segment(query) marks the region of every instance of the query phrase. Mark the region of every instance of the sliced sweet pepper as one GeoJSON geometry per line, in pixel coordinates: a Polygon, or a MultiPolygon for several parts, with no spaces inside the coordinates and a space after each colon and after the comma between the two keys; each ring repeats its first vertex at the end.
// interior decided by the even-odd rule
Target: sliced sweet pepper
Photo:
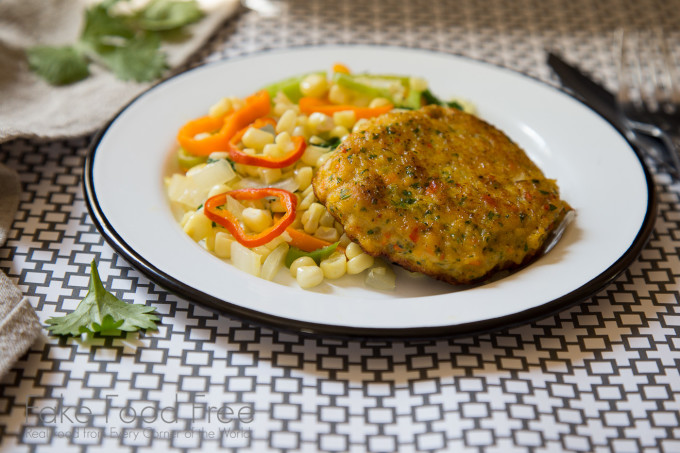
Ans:
{"type": "Polygon", "coordinates": [[[338,247],[339,241],[313,251],[305,251],[294,246],[290,247],[285,258],[285,264],[288,269],[296,259],[306,256],[310,257],[319,265],[321,261],[333,254],[338,247]]]}
{"type": "Polygon", "coordinates": [[[294,146],[291,151],[280,157],[274,157],[263,155],[253,155],[245,153],[238,145],[246,131],[251,127],[260,128],[269,125],[276,125],[276,121],[271,118],[259,118],[249,125],[236,133],[229,142],[228,151],[232,160],[237,163],[268,168],[283,168],[293,164],[303,155],[306,148],[306,142],[304,137],[296,136],[291,137],[294,146]]]}
{"type": "Polygon", "coordinates": [[[304,97],[299,100],[300,111],[306,114],[310,114],[316,112],[323,113],[330,116],[337,112],[346,111],[354,111],[356,119],[369,118],[375,117],[387,113],[392,110],[394,106],[390,104],[378,107],[360,107],[352,105],[339,105],[333,104],[318,98],[304,97]]]}
{"type": "Polygon", "coordinates": [[[180,129],[177,138],[181,146],[188,152],[197,156],[206,156],[216,151],[223,151],[227,150],[230,139],[239,131],[257,119],[266,116],[271,111],[271,103],[269,94],[265,89],[245,98],[244,106],[224,117],[217,117],[205,116],[188,122],[180,129]],[[200,133],[205,135],[197,138],[200,133]]]}
{"type": "Polygon", "coordinates": [[[204,214],[211,220],[222,226],[230,232],[238,242],[247,247],[256,247],[266,244],[284,232],[294,222],[296,214],[297,197],[292,193],[283,189],[266,187],[268,188],[260,188],[238,189],[211,197],[204,203],[204,214]],[[228,195],[237,200],[256,200],[273,196],[278,198],[286,208],[286,212],[270,227],[259,233],[252,234],[245,231],[235,216],[225,206],[228,195]]]}

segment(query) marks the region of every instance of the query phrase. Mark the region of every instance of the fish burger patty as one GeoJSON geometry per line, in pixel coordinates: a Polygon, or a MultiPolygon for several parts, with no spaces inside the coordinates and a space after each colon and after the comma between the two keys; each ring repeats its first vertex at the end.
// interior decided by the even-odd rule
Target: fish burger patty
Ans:
{"type": "Polygon", "coordinates": [[[380,256],[409,270],[420,272],[453,284],[473,283],[486,278],[496,271],[520,266],[538,254],[550,232],[560,223],[570,206],[560,199],[556,181],[547,178],[520,148],[501,131],[473,115],[454,109],[437,106],[428,106],[418,110],[389,113],[376,118],[348,136],[314,176],[313,185],[316,196],[342,225],[349,238],[358,243],[369,255],[380,256]]]}

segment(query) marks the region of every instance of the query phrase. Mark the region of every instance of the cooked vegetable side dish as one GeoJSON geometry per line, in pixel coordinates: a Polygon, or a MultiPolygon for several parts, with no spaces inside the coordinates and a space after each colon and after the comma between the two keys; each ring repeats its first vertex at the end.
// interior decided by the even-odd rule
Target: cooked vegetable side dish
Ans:
{"type": "Polygon", "coordinates": [[[354,74],[338,63],[330,71],[305,74],[277,82],[245,98],[230,97],[219,100],[204,116],[188,121],[177,133],[177,161],[181,170],[166,179],[167,192],[182,229],[195,241],[221,259],[228,259],[239,269],[270,281],[285,267],[303,289],[350,274],[363,274],[367,286],[383,290],[395,289],[396,279],[391,263],[453,283],[468,283],[485,278],[495,271],[521,265],[537,253],[546,237],[570,208],[560,198],[555,182],[545,178],[523,151],[499,131],[473,115],[473,106],[463,101],[444,102],[431,93],[425,80],[406,76],[354,74]]]}

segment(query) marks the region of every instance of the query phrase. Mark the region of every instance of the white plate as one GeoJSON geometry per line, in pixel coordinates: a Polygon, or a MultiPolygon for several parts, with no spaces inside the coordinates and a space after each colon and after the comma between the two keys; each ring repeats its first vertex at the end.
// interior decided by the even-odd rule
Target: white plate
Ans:
{"type": "Polygon", "coordinates": [[[273,51],[211,64],[178,75],[150,89],[124,108],[95,140],[86,163],[85,182],[87,201],[96,224],[110,243],[135,266],[157,282],[193,300],[257,321],[302,331],[371,336],[418,336],[463,334],[507,326],[549,314],[588,297],[611,281],[635,259],[653,229],[655,198],[648,172],[630,145],[609,123],[573,98],[541,82],[506,69],[460,57],[427,51],[387,47],[343,46],[273,51]],[[554,250],[520,271],[498,281],[462,290],[427,278],[415,279],[399,273],[396,291],[382,292],[365,287],[361,278],[344,278],[337,282],[327,282],[312,290],[303,290],[282,271],[273,283],[249,275],[208,253],[190,239],[173,219],[163,187],[166,165],[175,144],[176,130],[189,119],[202,115],[217,100],[226,95],[245,96],[278,79],[310,71],[328,68],[341,61],[357,72],[406,74],[427,78],[433,92],[443,98],[455,96],[469,99],[477,106],[480,116],[501,129],[526,150],[547,176],[558,180],[562,197],[574,207],[578,215],[554,250]]]}

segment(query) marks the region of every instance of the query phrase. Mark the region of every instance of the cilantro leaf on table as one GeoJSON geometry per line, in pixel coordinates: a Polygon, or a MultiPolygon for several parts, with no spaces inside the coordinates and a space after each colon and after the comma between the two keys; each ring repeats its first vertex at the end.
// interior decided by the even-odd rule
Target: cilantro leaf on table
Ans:
{"type": "Polygon", "coordinates": [[[27,57],[30,68],[39,75],[53,85],[64,85],[76,82],[89,76],[89,70],[87,60],[71,46],[54,47],[48,46],[37,46],[27,50],[27,57]]]}
{"type": "Polygon", "coordinates": [[[130,42],[128,45],[114,48],[106,52],[100,54],[101,60],[120,80],[134,80],[140,82],[152,80],[160,76],[167,67],[165,54],[158,51],[160,44],[159,38],[154,34],[145,34],[144,38],[138,38],[130,42]]]}
{"type": "Polygon", "coordinates": [[[187,37],[183,32],[183,27],[201,19],[203,14],[195,0],[150,0],[143,9],[131,13],[123,14],[115,12],[114,6],[122,0],[106,0],[88,7],[85,11],[84,24],[78,41],[70,46],[38,46],[27,49],[26,53],[30,68],[49,83],[55,85],[63,85],[73,83],[85,78],[90,74],[89,64],[94,63],[109,68],[119,79],[146,82],[159,78],[167,67],[166,56],[160,47],[161,41],[187,37]]]}
{"type": "Polygon", "coordinates": [[[83,333],[93,333],[98,332],[103,335],[116,335],[123,331],[135,331],[141,329],[157,330],[156,322],[160,319],[153,313],[157,308],[144,305],[126,303],[105,289],[100,279],[94,259],[91,264],[91,275],[88,293],[72,313],[61,317],[53,317],[47,320],[48,330],[55,335],[68,335],[77,336],[83,333]]]}

